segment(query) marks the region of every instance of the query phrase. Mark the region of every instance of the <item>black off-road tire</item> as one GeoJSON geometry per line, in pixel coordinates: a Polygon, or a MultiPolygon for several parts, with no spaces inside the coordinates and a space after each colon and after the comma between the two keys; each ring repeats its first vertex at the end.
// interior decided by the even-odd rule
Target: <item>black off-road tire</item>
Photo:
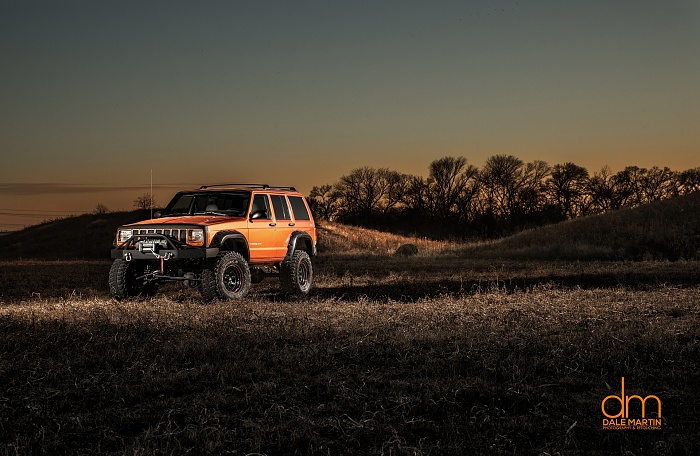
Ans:
{"type": "Polygon", "coordinates": [[[251,280],[250,270],[248,264],[241,254],[235,252],[228,252],[219,254],[215,265],[202,271],[200,290],[203,298],[206,302],[217,300],[229,300],[240,299],[246,296],[250,288],[251,280]]]}
{"type": "Polygon", "coordinates": [[[132,262],[128,262],[122,259],[116,259],[111,266],[109,276],[109,283],[110,291],[114,298],[118,300],[126,299],[138,296],[145,292],[149,296],[154,296],[157,290],[157,285],[153,284],[144,287],[137,282],[136,278],[142,273],[142,269],[132,262]]]}
{"type": "Polygon", "coordinates": [[[304,295],[308,294],[312,286],[313,280],[313,268],[311,260],[307,252],[300,250],[296,250],[290,258],[282,262],[280,270],[280,279],[282,288],[285,293],[300,295],[304,295]]]}

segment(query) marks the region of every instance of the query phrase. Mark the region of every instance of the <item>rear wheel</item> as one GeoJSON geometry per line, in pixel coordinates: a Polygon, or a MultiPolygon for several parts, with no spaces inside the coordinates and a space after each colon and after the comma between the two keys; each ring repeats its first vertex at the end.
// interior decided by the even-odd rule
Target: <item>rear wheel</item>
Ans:
{"type": "Polygon", "coordinates": [[[251,282],[250,270],[246,261],[238,252],[227,252],[218,256],[217,261],[214,267],[203,270],[201,280],[201,293],[205,301],[239,299],[245,297],[249,290],[251,282]]]}
{"type": "Polygon", "coordinates": [[[282,262],[281,266],[280,277],[281,285],[284,291],[291,294],[304,295],[308,294],[311,288],[313,280],[313,269],[311,260],[307,252],[300,250],[296,250],[290,258],[282,262]]]}

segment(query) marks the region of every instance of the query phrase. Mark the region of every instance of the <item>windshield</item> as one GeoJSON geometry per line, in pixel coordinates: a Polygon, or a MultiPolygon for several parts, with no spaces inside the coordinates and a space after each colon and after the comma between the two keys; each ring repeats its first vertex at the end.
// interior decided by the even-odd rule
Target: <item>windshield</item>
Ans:
{"type": "Polygon", "coordinates": [[[250,192],[204,192],[202,193],[178,193],[163,211],[162,216],[193,215],[203,215],[207,214],[220,215],[239,217],[245,216],[250,200],[250,192]]]}

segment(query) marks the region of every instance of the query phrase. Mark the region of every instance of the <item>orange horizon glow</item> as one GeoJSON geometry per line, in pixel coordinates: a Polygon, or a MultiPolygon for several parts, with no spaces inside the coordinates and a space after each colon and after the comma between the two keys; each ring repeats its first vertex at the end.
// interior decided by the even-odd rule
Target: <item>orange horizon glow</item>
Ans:
{"type": "Polygon", "coordinates": [[[58,2],[39,0],[0,5],[0,43],[4,78],[0,88],[0,185],[49,183],[75,186],[76,191],[47,187],[40,192],[0,190],[0,231],[42,221],[30,214],[38,211],[45,215],[92,211],[99,202],[112,210],[128,210],[149,185],[150,169],[157,187],[156,198],[165,204],[182,183],[253,182],[295,186],[307,195],[312,186],[333,183],[356,168],[366,166],[426,176],[430,162],[445,156],[462,156],[479,168],[490,155],[513,155],[526,162],[541,160],[551,165],[572,162],[593,173],[608,165],[613,172],[628,166],[667,167],[680,172],[700,165],[700,5],[686,0],[638,0],[571,2],[468,1],[444,4],[400,2],[271,2],[220,2],[204,5],[176,0],[166,2],[58,2]]]}
{"type": "MultiPolygon", "coordinates": [[[[0,231],[13,231],[54,219],[94,212],[97,205],[102,204],[110,211],[117,212],[134,210],[133,202],[137,197],[151,192],[150,182],[140,182],[133,185],[44,183],[36,183],[0,183],[0,231]]],[[[395,167],[385,161],[374,164],[369,163],[353,165],[349,168],[341,171],[330,169],[326,172],[317,169],[316,175],[329,178],[322,181],[307,176],[292,182],[282,169],[275,169],[264,179],[246,178],[244,173],[240,179],[228,180],[224,178],[203,180],[198,182],[158,182],[161,177],[158,173],[154,174],[153,194],[159,207],[164,206],[180,190],[196,188],[205,184],[228,183],[264,183],[272,185],[292,185],[307,196],[312,187],[337,182],[342,175],[349,174],[353,169],[365,166],[376,168],[384,167],[404,173],[427,177],[429,163],[446,155],[440,155],[430,159],[421,166],[403,162],[400,167],[395,167]],[[419,172],[411,171],[418,168],[419,172]]],[[[571,162],[586,168],[591,176],[606,166],[614,173],[628,166],[637,166],[641,168],[664,167],[668,165],[642,162],[613,166],[606,164],[596,167],[590,167],[574,160],[564,160],[557,163],[548,162],[551,166],[571,162]]],[[[676,167],[667,166],[674,171],[684,171],[698,166],[676,167]]],[[[468,159],[469,163],[481,168],[483,163],[476,164],[468,159]]],[[[518,157],[526,163],[539,159],[525,159],[518,157]]],[[[688,163],[692,163],[691,156],[688,163]]]]}

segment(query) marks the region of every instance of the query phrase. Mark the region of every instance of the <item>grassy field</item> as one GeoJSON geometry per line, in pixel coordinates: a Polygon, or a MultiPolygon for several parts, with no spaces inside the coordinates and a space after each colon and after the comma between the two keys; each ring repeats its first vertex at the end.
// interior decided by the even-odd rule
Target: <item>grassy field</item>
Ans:
{"type": "MultiPolygon", "coordinates": [[[[700,392],[700,263],[692,261],[662,262],[553,262],[473,260],[426,246],[418,257],[400,258],[390,255],[322,254],[315,262],[317,283],[309,299],[289,299],[280,294],[275,280],[267,279],[243,302],[202,305],[196,292],[176,286],[165,287],[156,299],[115,302],[108,297],[106,281],[109,261],[13,261],[0,264],[0,454],[382,454],[389,455],[454,454],[699,454],[700,424],[696,405],[700,392]],[[620,377],[625,377],[627,394],[656,395],[663,401],[662,431],[603,431],[600,404],[604,397],[620,393],[620,377]]],[[[393,243],[376,247],[389,252],[393,243]]]]}
{"type": "MultiPolygon", "coordinates": [[[[197,291],[168,284],[155,299],[118,302],[109,298],[107,254],[116,226],[143,217],[135,213],[87,215],[46,223],[0,238],[0,455],[35,454],[281,454],[454,455],[471,454],[700,455],[700,417],[697,410],[700,381],[700,194],[655,204],[581,219],[518,234],[502,240],[468,245],[399,236],[330,223],[320,225],[315,287],[307,299],[291,299],[280,293],[277,281],[268,278],[241,302],[202,304],[197,291]],[[662,404],[662,430],[603,430],[601,403],[608,395],[620,395],[623,376],[626,395],[657,396],[662,404]],[[418,256],[400,257],[392,254],[401,244],[416,244],[418,256]]],[[[629,417],[639,417],[642,409],[633,401],[629,417]]],[[[647,417],[658,417],[658,408],[651,407],[647,417]]]]}

